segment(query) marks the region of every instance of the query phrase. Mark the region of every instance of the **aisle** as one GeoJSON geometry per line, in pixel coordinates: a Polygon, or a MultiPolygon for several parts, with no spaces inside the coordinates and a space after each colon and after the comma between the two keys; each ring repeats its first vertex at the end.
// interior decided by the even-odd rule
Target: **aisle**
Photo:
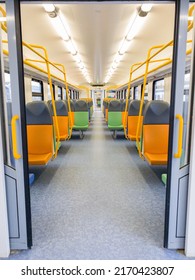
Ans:
{"type": "Polygon", "coordinates": [[[135,144],[127,141],[123,138],[113,139],[106,126],[101,112],[95,112],[89,129],[81,141],[76,135],[69,141],[62,144],[57,159],[42,169],[38,168],[33,170],[38,178],[31,188],[32,219],[33,225],[33,246],[31,250],[20,252],[15,252],[9,259],[185,259],[184,255],[175,251],[163,249],[164,213],[165,188],[153,170],[143,161],[138,157],[135,144]]]}

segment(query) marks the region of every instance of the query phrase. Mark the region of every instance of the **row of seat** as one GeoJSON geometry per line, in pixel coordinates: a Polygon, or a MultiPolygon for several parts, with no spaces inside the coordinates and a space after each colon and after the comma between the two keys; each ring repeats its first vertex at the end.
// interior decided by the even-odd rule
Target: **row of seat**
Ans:
{"type": "Polygon", "coordinates": [[[123,130],[124,128],[124,122],[125,104],[125,100],[112,100],[108,105],[108,128],[111,130],[115,131],[119,130],[123,130]]]}
{"type": "Polygon", "coordinates": [[[139,144],[138,144],[142,154],[149,164],[154,165],[166,165],[168,158],[168,144],[169,122],[169,105],[167,102],[159,100],[147,101],[143,102],[142,114],[140,117],[140,122],[139,131],[137,131],[139,115],[140,107],[140,100],[134,100],[129,102],[128,110],[127,125],[127,136],[130,140],[135,141],[137,137],[139,144]]]}
{"type": "Polygon", "coordinates": [[[89,121],[90,121],[93,114],[93,99],[91,98],[80,98],[80,100],[83,100],[87,103],[89,116],[89,121]]]}
{"type": "Polygon", "coordinates": [[[140,122],[139,131],[137,131],[139,117],[140,105],[140,100],[136,100],[128,101],[128,109],[125,115],[126,100],[111,100],[106,108],[108,111],[108,128],[111,130],[122,130],[125,125],[127,138],[132,141],[139,140],[139,144],[138,144],[142,154],[149,164],[154,165],[166,165],[168,158],[168,145],[169,123],[169,105],[167,102],[158,100],[147,102],[149,101],[144,102],[142,110],[142,114],[140,117],[140,122]]]}
{"type": "Polygon", "coordinates": [[[55,152],[58,147],[56,147],[56,137],[61,141],[69,139],[71,136],[71,131],[74,130],[80,131],[83,137],[83,131],[87,130],[89,125],[88,104],[83,100],[70,101],[70,106],[67,101],[57,100],[59,101],[55,101],[56,115],[58,131],[56,133],[54,124],[55,120],[54,114],[54,110],[51,102],[37,101],[30,102],[26,106],[27,132],[28,146],[28,157],[30,165],[46,165],[53,156],[55,152]]]}

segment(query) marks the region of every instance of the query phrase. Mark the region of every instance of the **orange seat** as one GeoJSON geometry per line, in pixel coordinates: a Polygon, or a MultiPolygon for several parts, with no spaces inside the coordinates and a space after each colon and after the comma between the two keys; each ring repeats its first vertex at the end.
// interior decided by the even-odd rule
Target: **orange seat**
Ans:
{"type": "MultiPolygon", "coordinates": [[[[60,140],[66,140],[69,136],[69,123],[68,116],[57,116],[58,125],[60,140]]],[[[53,122],[55,121],[53,116],[53,122]]]]}
{"type": "Polygon", "coordinates": [[[124,111],[122,111],[122,123],[124,127],[126,122],[125,119],[125,115],[126,115],[124,111]]]}
{"type": "MultiPolygon", "coordinates": [[[[139,116],[128,116],[128,130],[127,135],[130,140],[135,141],[136,139],[137,128],[139,116]]],[[[139,131],[138,137],[140,140],[142,126],[143,120],[143,116],[141,116],[140,128],[139,131]]]]}
{"type": "Polygon", "coordinates": [[[54,144],[53,127],[53,123],[52,119],[51,112],[47,103],[43,101],[34,101],[27,104],[26,107],[27,132],[28,157],[29,163],[31,165],[46,165],[52,157],[54,153],[54,144]]]}
{"type": "Polygon", "coordinates": [[[53,126],[51,125],[27,125],[28,155],[29,164],[32,165],[43,165],[47,164],[50,159],[52,158],[53,152],[54,143],[53,142],[53,126]]]}
{"type": "Polygon", "coordinates": [[[143,126],[143,150],[145,159],[152,165],[165,165],[167,164],[168,156],[168,149],[169,129],[169,125],[167,124],[147,124],[143,126]]]}
{"type": "Polygon", "coordinates": [[[70,121],[70,125],[73,126],[74,126],[74,112],[72,111],[70,112],[68,112],[69,117],[70,121]]]}
{"type": "Polygon", "coordinates": [[[106,108],[105,111],[105,119],[107,123],[108,121],[108,108],[106,108]]]}

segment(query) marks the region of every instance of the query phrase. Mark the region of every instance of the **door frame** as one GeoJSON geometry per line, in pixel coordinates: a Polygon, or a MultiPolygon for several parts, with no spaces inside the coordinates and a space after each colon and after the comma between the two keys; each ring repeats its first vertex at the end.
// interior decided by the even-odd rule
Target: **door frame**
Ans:
{"type": "MultiPolygon", "coordinates": [[[[5,177],[4,173],[5,172],[0,172],[0,206],[1,204],[0,219],[0,257],[8,257],[10,252],[9,235],[8,222],[7,207],[6,194],[5,177]]],[[[4,64],[2,59],[3,57],[2,46],[1,42],[2,38],[1,33],[1,29],[0,31],[0,88],[1,86],[0,92],[2,93],[5,88],[5,82],[2,76],[2,71],[4,71],[4,64]]],[[[4,171],[4,163],[3,148],[3,144],[1,140],[0,143],[0,171],[4,171]]],[[[0,139],[3,139],[2,130],[3,121],[0,115],[0,139]]],[[[0,101],[0,110],[2,110],[3,106],[3,104],[1,104],[1,98],[0,101]]]]}

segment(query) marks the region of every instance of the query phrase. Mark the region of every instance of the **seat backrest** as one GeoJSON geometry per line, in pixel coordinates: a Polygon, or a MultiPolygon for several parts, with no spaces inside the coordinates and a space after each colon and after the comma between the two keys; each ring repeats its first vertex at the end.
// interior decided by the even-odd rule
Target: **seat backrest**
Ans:
{"type": "MultiPolygon", "coordinates": [[[[133,100],[129,102],[128,109],[128,116],[139,116],[140,104],[140,100],[133,100]]],[[[145,110],[145,106],[146,102],[144,100],[142,111],[142,116],[144,111],[145,110]]]]}
{"type": "MultiPolygon", "coordinates": [[[[69,124],[68,110],[67,103],[65,101],[61,100],[57,100],[56,102],[55,100],[56,111],[58,126],[60,140],[64,140],[68,138],[69,124]]],[[[51,110],[53,117],[53,122],[55,122],[53,108],[52,103],[50,103],[51,110]]]]}
{"type": "Polygon", "coordinates": [[[122,119],[121,104],[120,100],[114,100],[110,101],[108,108],[108,126],[111,127],[119,127],[123,124],[122,119]]]}
{"type": "Polygon", "coordinates": [[[156,101],[152,101],[148,102],[145,112],[143,123],[143,147],[144,153],[159,154],[167,154],[168,152],[168,144],[169,122],[169,116],[170,108],[169,103],[161,100],[154,100],[156,101]]]}
{"type": "Polygon", "coordinates": [[[28,152],[31,154],[36,154],[53,153],[54,144],[53,133],[53,123],[51,113],[49,107],[47,103],[43,101],[35,101],[28,103],[26,106],[26,115],[28,143],[28,152]]]}
{"type": "Polygon", "coordinates": [[[86,101],[82,100],[77,100],[74,105],[75,109],[75,112],[88,112],[88,105],[86,101]]]}
{"type": "MultiPolygon", "coordinates": [[[[56,111],[56,115],[59,116],[68,116],[68,110],[67,103],[65,101],[61,100],[57,100],[55,101],[56,111]]],[[[52,115],[54,115],[52,103],[50,103],[52,115]]]]}
{"type": "Polygon", "coordinates": [[[121,112],[121,104],[120,100],[114,100],[110,101],[110,102],[108,106],[108,112],[121,112]]]}
{"type": "MultiPolygon", "coordinates": [[[[71,112],[74,112],[75,110],[75,105],[74,107],[75,102],[72,100],[70,100],[70,104],[71,112]]],[[[68,100],[65,100],[65,102],[67,106],[68,112],[69,112],[68,100]]]]}
{"type": "MultiPolygon", "coordinates": [[[[139,116],[140,104],[140,100],[133,100],[129,102],[128,109],[128,138],[132,140],[136,140],[137,133],[137,129],[139,116]]],[[[145,101],[143,104],[142,114],[139,128],[138,137],[139,139],[141,135],[143,116],[145,108],[145,101]]]]}
{"type": "Polygon", "coordinates": [[[124,112],[126,107],[126,101],[127,100],[124,99],[120,100],[121,104],[121,112],[124,112]]]}

